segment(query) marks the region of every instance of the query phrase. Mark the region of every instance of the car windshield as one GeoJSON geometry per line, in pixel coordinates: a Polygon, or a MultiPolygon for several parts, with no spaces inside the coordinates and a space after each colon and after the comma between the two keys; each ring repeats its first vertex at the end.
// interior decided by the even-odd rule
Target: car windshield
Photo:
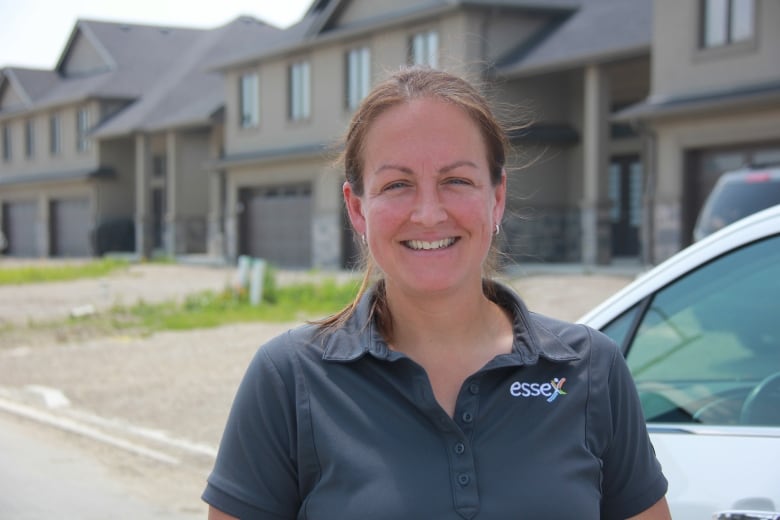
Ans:
{"type": "MultiPolygon", "coordinates": [[[[780,235],[752,244],[719,258],[674,282],[656,294],[646,307],[627,350],[627,362],[636,381],[647,422],[692,422],[724,425],[749,424],[773,424],[780,419],[780,391],[761,397],[770,401],[760,403],[767,413],[745,416],[743,408],[749,396],[760,383],[780,371],[780,318],[777,314],[777,299],[780,294],[780,235]]],[[[626,337],[629,322],[640,313],[638,305],[604,330],[614,338],[626,337]]]]}
{"type": "Polygon", "coordinates": [[[710,234],[729,224],[754,213],[780,203],[780,176],[764,178],[758,177],[753,180],[746,180],[740,177],[737,181],[726,183],[719,188],[716,194],[714,193],[710,203],[705,207],[698,227],[702,235],[710,234]]]}

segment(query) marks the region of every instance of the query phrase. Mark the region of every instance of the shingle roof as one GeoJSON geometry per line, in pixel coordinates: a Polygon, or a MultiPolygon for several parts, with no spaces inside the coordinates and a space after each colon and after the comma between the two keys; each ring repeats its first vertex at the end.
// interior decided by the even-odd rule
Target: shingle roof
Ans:
{"type": "Polygon", "coordinates": [[[580,7],[557,25],[550,26],[535,45],[520,48],[512,55],[505,56],[497,68],[498,74],[505,76],[518,76],[581,65],[590,62],[596,62],[649,52],[652,38],[652,0],[579,0],[580,7]]]}
{"type": "Polygon", "coordinates": [[[250,17],[240,17],[225,25],[202,34],[192,46],[178,57],[158,79],[136,102],[108,121],[93,133],[98,137],[123,134],[137,130],[154,130],[170,127],[207,124],[212,114],[224,104],[225,90],[223,77],[212,69],[214,63],[226,56],[240,55],[250,49],[256,51],[268,41],[273,39],[281,30],[250,17]]]}
{"type": "Polygon", "coordinates": [[[204,30],[181,28],[171,28],[85,20],[79,20],[76,25],[55,70],[49,73],[49,77],[57,79],[42,90],[30,109],[39,109],[94,98],[121,99],[133,100],[137,98],[165,73],[170,66],[195,43],[204,30]],[[102,72],[89,75],[69,77],[62,74],[76,37],[84,37],[101,54],[106,62],[106,69],[102,72]]]}
{"type": "Polygon", "coordinates": [[[54,72],[50,70],[36,69],[17,67],[9,67],[3,70],[6,77],[17,91],[18,94],[29,104],[33,104],[43,96],[59,79],[58,75],[54,72]]]}

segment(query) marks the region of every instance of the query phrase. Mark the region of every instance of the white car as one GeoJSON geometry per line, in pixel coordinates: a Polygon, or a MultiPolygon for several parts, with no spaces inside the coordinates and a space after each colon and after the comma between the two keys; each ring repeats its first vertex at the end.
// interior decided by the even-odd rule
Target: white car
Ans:
{"type": "Polygon", "coordinates": [[[640,277],[579,320],[609,335],[621,346],[637,385],[653,444],[670,484],[667,496],[674,520],[729,519],[780,519],[780,204],[740,220],[687,248],[640,277]]]}

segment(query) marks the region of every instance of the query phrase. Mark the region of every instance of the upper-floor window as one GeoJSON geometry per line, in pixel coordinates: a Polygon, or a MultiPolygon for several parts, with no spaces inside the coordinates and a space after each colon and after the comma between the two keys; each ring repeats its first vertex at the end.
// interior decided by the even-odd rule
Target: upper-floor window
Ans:
{"type": "Polygon", "coordinates": [[[371,67],[370,52],[368,47],[362,47],[348,51],[346,57],[346,105],[348,109],[355,109],[363,98],[368,94],[370,87],[371,67]]]}
{"type": "Polygon", "coordinates": [[[10,161],[12,157],[12,149],[11,128],[9,124],[4,124],[2,128],[2,156],[4,161],[10,161]]]}
{"type": "Polygon", "coordinates": [[[25,157],[30,158],[34,157],[35,153],[35,131],[34,120],[29,119],[25,121],[25,157]]]}
{"type": "Polygon", "coordinates": [[[90,116],[88,108],[80,108],[77,113],[77,141],[77,151],[81,152],[89,150],[90,146],[90,140],[88,135],[90,124],[90,116]]]}
{"type": "Polygon", "coordinates": [[[439,44],[439,39],[437,31],[432,31],[421,32],[413,35],[410,40],[409,53],[409,63],[412,65],[427,65],[433,68],[438,68],[439,44]]]}
{"type": "Polygon", "coordinates": [[[49,120],[49,133],[50,155],[59,155],[61,152],[61,126],[60,117],[57,115],[52,115],[49,120]]]}
{"type": "Polygon", "coordinates": [[[259,84],[257,74],[245,74],[240,77],[239,84],[240,112],[240,126],[243,128],[257,127],[259,123],[259,84]]]}
{"type": "Polygon", "coordinates": [[[702,0],[702,47],[706,48],[722,46],[753,39],[755,26],[755,0],[702,0]]]}
{"type": "Polygon", "coordinates": [[[292,120],[301,120],[310,117],[311,100],[310,75],[310,65],[308,61],[300,61],[292,64],[289,68],[289,118],[292,120]]]}

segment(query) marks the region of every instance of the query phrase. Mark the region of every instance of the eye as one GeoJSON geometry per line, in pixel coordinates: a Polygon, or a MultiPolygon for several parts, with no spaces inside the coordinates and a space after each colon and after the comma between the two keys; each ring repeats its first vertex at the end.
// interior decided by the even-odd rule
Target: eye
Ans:
{"type": "Polygon", "coordinates": [[[386,191],[390,191],[403,188],[409,186],[409,183],[406,181],[397,180],[399,181],[393,181],[386,184],[382,187],[381,191],[385,192],[386,191]]]}
{"type": "Polygon", "coordinates": [[[460,177],[449,177],[444,180],[445,185],[446,184],[455,185],[473,185],[472,181],[466,178],[460,177]]]}

